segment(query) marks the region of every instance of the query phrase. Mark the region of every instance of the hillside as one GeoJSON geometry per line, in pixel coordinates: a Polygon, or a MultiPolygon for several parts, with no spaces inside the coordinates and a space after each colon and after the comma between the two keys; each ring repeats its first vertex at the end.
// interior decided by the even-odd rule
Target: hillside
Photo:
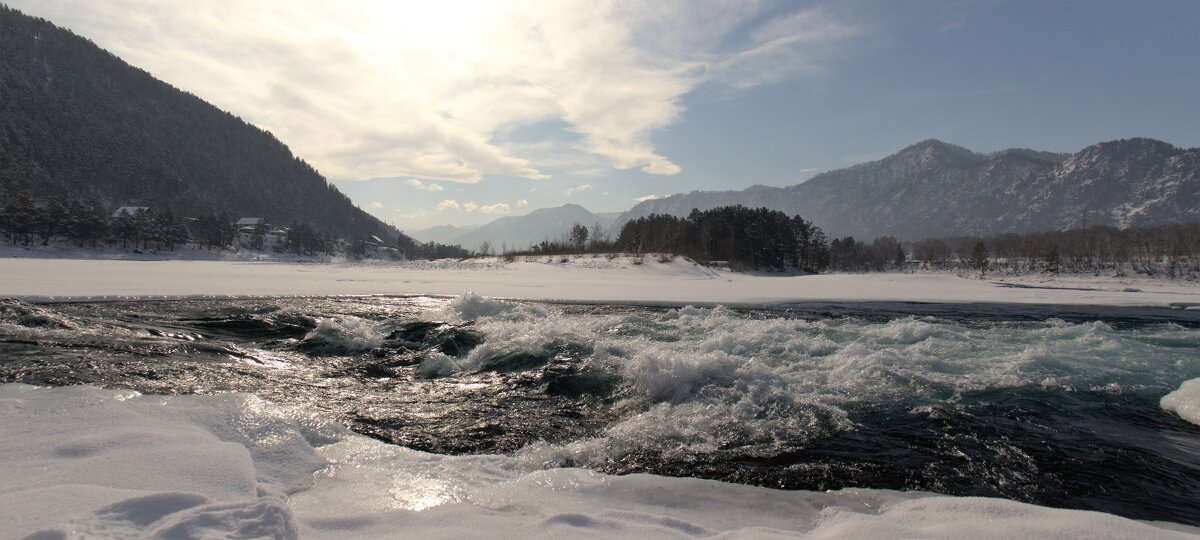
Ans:
{"type": "Polygon", "coordinates": [[[27,191],[41,201],[54,197],[97,198],[110,207],[131,206],[170,208],[176,215],[193,216],[209,213],[263,217],[274,223],[310,222],[318,228],[344,237],[373,234],[395,239],[397,231],[356,207],[349,199],[269,133],[157,79],[69,31],[0,5],[0,142],[0,195],[27,191]]]}
{"type": "Polygon", "coordinates": [[[405,234],[421,242],[433,242],[441,244],[450,245],[456,244],[459,237],[467,233],[478,226],[468,226],[460,227],[452,225],[440,225],[424,229],[409,231],[404,231],[405,234]]]}
{"type": "Polygon", "coordinates": [[[468,250],[478,250],[484,242],[489,243],[493,251],[498,252],[505,248],[522,250],[546,240],[558,241],[564,238],[572,226],[578,223],[591,228],[598,223],[603,230],[613,223],[613,217],[593,213],[576,204],[568,204],[560,207],[539,209],[522,216],[506,216],[480,226],[468,228],[441,226],[410,232],[410,236],[425,242],[432,241],[447,244],[457,244],[468,250]]]}
{"type": "Polygon", "coordinates": [[[693,208],[706,209],[735,204],[778,210],[813,221],[833,237],[850,235],[866,239],[889,234],[903,240],[956,235],[981,235],[1076,228],[1089,225],[1136,226],[1200,220],[1200,149],[1180,149],[1152,139],[1131,139],[1097,144],[1072,155],[1016,149],[984,154],[930,139],[908,147],[883,159],[819,175],[804,183],[783,188],[756,186],[741,191],[693,192],[640,203],[617,219],[616,227],[632,219],[656,213],[686,216],[693,208]]]}

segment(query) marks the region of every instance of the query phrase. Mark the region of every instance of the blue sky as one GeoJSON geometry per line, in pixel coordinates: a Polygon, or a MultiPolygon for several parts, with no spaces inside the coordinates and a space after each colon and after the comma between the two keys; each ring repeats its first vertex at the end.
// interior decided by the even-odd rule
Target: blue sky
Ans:
{"type": "Polygon", "coordinates": [[[1111,1],[631,2],[394,2],[368,0],[348,6],[331,0],[175,3],[146,0],[10,0],[10,5],[73,29],[141,68],[275,133],[363,207],[403,229],[482,222],[572,201],[595,211],[623,211],[644,197],[696,190],[739,189],[754,184],[791,185],[821,172],[879,158],[920,140],[936,138],[985,152],[1017,146],[1067,152],[1106,140],[1144,135],[1187,147],[1200,146],[1200,1],[1111,1]]]}

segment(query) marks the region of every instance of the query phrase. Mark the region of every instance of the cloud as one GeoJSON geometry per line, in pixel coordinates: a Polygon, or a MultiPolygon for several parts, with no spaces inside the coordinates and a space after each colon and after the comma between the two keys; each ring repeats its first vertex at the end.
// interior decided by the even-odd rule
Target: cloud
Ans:
{"type": "Polygon", "coordinates": [[[414,178],[406,179],[404,183],[419,190],[424,190],[432,192],[438,192],[443,191],[442,186],[433,183],[426,185],[419,180],[414,178]]]}
{"type": "Polygon", "coordinates": [[[406,176],[474,184],[487,175],[546,179],[544,169],[571,170],[636,169],[652,174],[677,174],[681,167],[654,147],[653,135],[678,123],[685,113],[682,98],[703,84],[714,83],[736,90],[799,76],[820,67],[830,47],[863,32],[823,10],[751,1],[695,0],[565,2],[448,0],[425,2],[306,0],[212,0],[164,4],[159,0],[9,0],[10,5],[74,29],[133,64],[271,132],[329,177],[348,179],[406,176]],[[551,137],[557,158],[510,147],[505,137],[513,128],[557,121],[566,126],[551,137]]]}
{"type": "Polygon", "coordinates": [[[527,200],[523,199],[520,199],[516,201],[516,205],[519,207],[523,207],[528,205],[529,204],[527,200]]]}
{"type": "Polygon", "coordinates": [[[574,193],[579,192],[593,190],[593,186],[590,184],[581,184],[564,190],[564,194],[569,197],[573,195],[574,193]]]}
{"type": "Polygon", "coordinates": [[[370,208],[373,209],[382,209],[384,205],[380,202],[373,202],[371,203],[370,204],[370,208]]]}
{"type": "Polygon", "coordinates": [[[820,169],[817,168],[804,168],[797,171],[799,173],[804,174],[816,172],[820,169]]]}
{"type": "Polygon", "coordinates": [[[438,211],[452,210],[459,211],[464,211],[469,213],[478,212],[484,214],[505,214],[511,212],[511,207],[506,203],[498,203],[487,205],[481,205],[473,201],[469,201],[461,204],[456,200],[452,199],[447,199],[440,202],[436,207],[438,211]]]}
{"type": "Polygon", "coordinates": [[[643,202],[651,200],[655,200],[663,198],[662,196],[655,194],[649,194],[633,199],[639,202],[643,202]]]}

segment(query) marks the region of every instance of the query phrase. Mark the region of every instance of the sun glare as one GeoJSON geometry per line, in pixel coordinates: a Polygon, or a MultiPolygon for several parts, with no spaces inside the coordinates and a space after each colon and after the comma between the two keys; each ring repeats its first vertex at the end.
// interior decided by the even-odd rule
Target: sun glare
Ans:
{"type": "Polygon", "coordinates": [[[375,2],[373,7],[364,9],[364,13],[375,13],[373,25],[381,38],[401,47],[412,47],[458,55],[470,55],[471,51],[480,44],[489,26],[502,19],[502,11],[505,4],[480,0],[454,0],[434,2],[375,2]]]}

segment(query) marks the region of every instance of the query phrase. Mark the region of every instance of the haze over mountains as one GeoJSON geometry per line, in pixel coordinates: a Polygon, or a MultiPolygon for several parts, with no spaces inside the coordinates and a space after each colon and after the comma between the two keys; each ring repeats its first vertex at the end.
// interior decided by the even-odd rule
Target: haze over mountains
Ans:
{"type": "Polygon", "coordinates": [[[421,241],[457,245],[469,250],[478,250],[484,242],[489,243],[493,251],[499,252],[505,248],[516,250],[524,250],[535,244],[548,240],[553,242],[561,240],[574,224],[581,224],[591,228],[598,224],[606,231],[613,223],[615,215],[592,213],[578,204],[568,204],[560,207],[537,209],[524,216],[507,216],[479,226],[461,228],[448,225],[413,231],[405,231],[410,236],[421,241]]]}
{"type": "Polygon", "coordinates": [[[0,194],[27,191],[36,199],[95,197],[110,207],[145,206],[158,209],[169,208],[182,217],[221,212],[231,217],[262,217],[280,226],[307,221],[319,229],[347,238],[357,235],[378,235],[394,241],[398,231],[363,211],[269,133],[151,76],[67,30],[0,5],[0,194]]]}
{"type": "Polygon", "coordinates": [[[813,221],[833,237],[851,235],[861,239],[889,235],[905,240],[935,237],[1069,229],[1095,225],[1126,227],[1200,220],[1200,149],[1181,149],[1160,141],[1140,138],[1099,143],[1071,155],[1020,149],[984,154],[935,140],[922,141],[883,159],[817,175],[803,184],[780,188],[756,185],[741,191],[693,192],[642,202],[617,218],[615,228],[632,219],[657,213],[685,216],[695,208],[703,210],[730,205],[770,208],[813,221]]]}

